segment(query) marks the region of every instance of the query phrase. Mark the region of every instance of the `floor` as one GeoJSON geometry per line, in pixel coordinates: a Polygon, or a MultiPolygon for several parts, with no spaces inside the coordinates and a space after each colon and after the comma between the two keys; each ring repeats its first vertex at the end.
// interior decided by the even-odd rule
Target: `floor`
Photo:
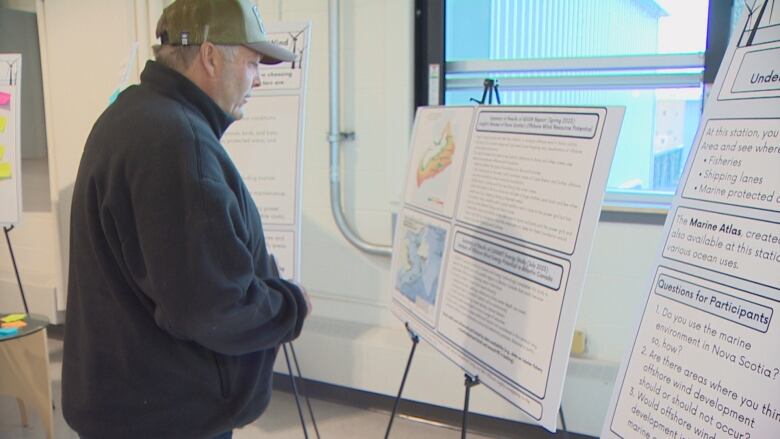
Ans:
{"type": "MultiPolygon", "coordinates": [[[[350,439],[355,438],[383,438],[389,418],[388,412],[364,410],[328,401],[313,399],[311,401],[316,418],[320,436],[326,438],[350,439]]],[[[265,438],[276,439],[299,438],[304,437],[294,399],[289,393],[278,391],[274,393],[270,407],[258,421],[234,433],[235,439],[265,438]]],[[[15,398],[0,395],[0,439],[46,439],[42,424],[34,412],[28,409],[29,427],[22,427],[15,398]]],[[[399,417],[393,423],[391,438],[460,438],[460,429],[399,417]]],[[[52,388],[55,407],[60,407],[60,382],[62,351],[62,341],[56,337],[49,336],[52,388]]],[[[55,439],[78,439],[77,435],[68,427],[59,410],[55,408],[55,439]]],[[[475,439],[495,437],[471,433],[467,437],[475,439]]],[[[316,437],[310,422],[308,428],[309,437],[316,437]]]]}

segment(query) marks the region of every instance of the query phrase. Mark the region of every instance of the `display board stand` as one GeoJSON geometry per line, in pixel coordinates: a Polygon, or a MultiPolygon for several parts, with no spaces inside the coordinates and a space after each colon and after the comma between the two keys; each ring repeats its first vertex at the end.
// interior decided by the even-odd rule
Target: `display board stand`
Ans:
{"type": "Polygon", "coordinates": [[[470,98],[470,101],[477,103],[481,105],[485,104],[487,98],[487,104],[493,104],[493,98],[494,92],[496,98],[497,104],[500,106],[501,102],[498,88],[499,84],[497,79],[486,78],[483,83],[483,93],[480,101],[474,98],[470,98]]]}
{"type": "MultiPolygon", "coordinates": [[[[414,355],[416,348],[419,343],[420,338],[418,334],[412,330],[408,322],[406,322],[405,326],[412,342],[412,346],[403,375],[397,396],[396,396],[386,432],[385,439],[389,438],[390,433],[402,396],[402,394],[414,355]]],[[[465,382],[464,380],[465,392],[464,405],[462,415],[462,432],[461,437],[465,439],[468,426],[468,411],[470,396],[470,389],[480,383],[478,376],[465,373],[465,382]]]]}
{"type": "Polygon", "coordinates": [[[468,427],[468,408],[469,410],[470,392],[471,388],[475,386],[480,384],[479,377],[476,375],[473,376],[468,373],[465,373],[465,382],[464,380],[465,392],[464,405],[462,415],[462,419],[461,438],[464,439],[466,438],[468,427]]]}
{"type": "MultiPolygon", "coordinates": [[[[303,393],[316,436],[319,439],[320,436],[310,401],[308,395],[305,391],[304,384],[304,379],[300,369],[299,363],[292,342],[289,342],[282,345],[289,376],[291,387],[295,400],[305,439],[309,437],[303,412],[300,401],[300,397],[295,377],[296,371],[301,387],[301,393],[303,393]],[[290,360],[291,353],[295,367],[295,373],[292,367],[290,360]],[[290,349],[290,353],[288,353],[288,345],[290,349]]],[[[276,259],[273,255],[269,255],[270,259],[271,274],[276,277],[280,277],[280,273],[276,259]]]]}
{"type": "MultiPolygon", "coordinates": [[[[405,327],[412,342],[412,346],[393,407],[384,438],[389,439],[389,437],[393,422],[396,416],[410,368],[420,337],[410,326],[406,321],[405,327]]],[[[464,404],[462,414],[461,437],[465,439],[468,428],[468,412],[471,388],[480,384],[479,376],[466,373],[464,382],[465,390],[464,404]]],[[[565,438],[569,439],[569,434],[566,425],[562,407],[559,407],[559,414],[563,433],[565,438]]],[[[299,414],[303,424],[303,417],[300,406],[298,405],[299,414]]],[[[304,425],[304,435],[306,429],[304,425]]],[[[297,398],[296,394],[296,403],[298,403],[297,398]]],[[[309,407],[310,412],[312,407],[309,407]]],[[[287,355],[286,348],[285,355],[287,355]]]]}
{"type": "Polygon", "coordinates": [[[569,439],[569,433],[566,426],[562,404],[559,408],[559,415],[561,423],[561,429],[563,433],[565,439],[569,439]]]}
{"type": "Polygon", "coordinates": [[[297,374],[298,379],[300,380],[301,392],[304,396],[312,423],[317,439],[321,438],[320,436],[309,397],[304,388],[304,381],[292,342],[290,342],[282,346],[289,374],[290,381],[303,431],[304,433],[304,438],[308,439],[308,433],[299,395],[298,388],[293,370],[291,365],[287,347],[289,346],[297,374]]]}
{"type": "Polygon", "coordinates": [[[9,251],[18,285],[24,308],[26,314],[30,314],[28,306],[24,292],[15,257],[9,235],[9,232],[15,227],[12,225],[8,226],[3,226],[3,228],[9,251]]]}
{"type": "Polygon", "coordinates": [[[400,402],[407,377],[415,351],[420,339],[419,335],[411,329],[409,323],[406,321],[405,326],[412,342],[412,346],[403,375],[397,396],[396,396],[391,414],[385,436],[385,439],[388,439],[400,402]]]}
{"type": "Polygon", "coordinates": [[[10,239],[9,233],[21,219],[22,212],[20,128],[22,61],[21,54],[0,54],[0,224],[3,228],[12,263],[26,313],[30,314],[10,239]]]}

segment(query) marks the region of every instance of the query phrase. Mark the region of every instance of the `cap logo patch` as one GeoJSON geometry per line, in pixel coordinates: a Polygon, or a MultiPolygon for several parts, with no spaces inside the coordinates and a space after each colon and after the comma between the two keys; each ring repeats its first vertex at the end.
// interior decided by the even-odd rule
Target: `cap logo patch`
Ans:
{"type": "Polygon", "coordinates": [[[189,32],[181,32],[180,36],[181,44],[181,45],[185,46],[189,45],[189,32]]]}
{"type": "Polygon", "coordinates": [[[265,30],[261,16],[257,6],[255,5],[253,6],[252,7],[252,11],[257,21],[258,26],[262,34],[266,34],[265,30]]]}

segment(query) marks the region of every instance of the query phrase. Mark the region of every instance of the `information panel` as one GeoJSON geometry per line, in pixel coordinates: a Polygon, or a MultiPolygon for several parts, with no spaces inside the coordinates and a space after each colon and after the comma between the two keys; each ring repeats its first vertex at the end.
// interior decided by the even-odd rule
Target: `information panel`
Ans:
{"type": "Polygon", "coordinates": [[[730,44],[709,99],[678,192],[668,216],[658,259],[632,344],[621,367],[601,437],[608,438],[779,438],[780,432],[780,326],[777,315],[780,310],[780,94],[780,17],[772,1],[757,1],[750,6],[730,44]]]}
{"type": "Polygon", "coordinates": [[[403,205],[396,229],[392,264],[394,313],[448,358],[550,430],[554,431],[588,257],[623,113],[623,108],[486,106],[482,107],[424,107],[417,110],[403,205]]]}
{"type": "Polygon", "coordinates": [[[268,250],[276,257],[282,277],[300,280],[300,251],[301,191],[305,90],[308,62],[310,24],[267,24],[266,28],[269,39],[298,55],[297,61],[261,66],[261,85],[253,91],[244,108],[244,117],[232,125],[223,137],[222,142],[237,167],[261,214],[268,250]]]}
{"type": "Polygon", "coordinates": [[[20,127],[21,78],[22,58],[20,54],[0,54],[0,225],[4,226],[13,225],[20,221],[22,210],[22,194],[21,190],[22,182],[21,174],[20,127]]]}

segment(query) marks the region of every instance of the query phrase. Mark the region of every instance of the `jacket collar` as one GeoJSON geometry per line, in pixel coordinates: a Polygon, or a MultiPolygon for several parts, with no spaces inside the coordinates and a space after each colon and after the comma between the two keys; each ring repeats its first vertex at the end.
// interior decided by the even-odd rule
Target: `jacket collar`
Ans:
{"type": "Polygon", "coordinates": [[[221,138],[228,126],[236,120],[224,111],[204,92],[194,83],[178,72],[154,61],[148,61],[141,75],[141,84],[149,86],[158,92],[190,106],[196,111],[202,115],[209,125],[217,138],[221,138]]]}

